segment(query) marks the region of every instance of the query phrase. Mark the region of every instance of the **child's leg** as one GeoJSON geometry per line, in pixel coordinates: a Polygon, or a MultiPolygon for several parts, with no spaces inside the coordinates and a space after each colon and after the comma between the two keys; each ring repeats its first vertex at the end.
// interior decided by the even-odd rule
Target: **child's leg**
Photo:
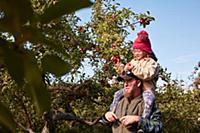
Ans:
{"type": "Polygon", "coordinates": [[[144,106],[144,111],[142,116],[145,118],[149,118],[152,110],[153,105],[155,100],[155,96],[153,92],[150,90],[146,90],[143,92],[144,106]]]}
{"type": "Polygon", "coordinates": [[[110,106],[110,111],[113,111],[122,97],[123,97],[124,90],[123,89],[119,89],[121,90],[116,91],[114,95],[114,98],[111,105],[110,106]]]}

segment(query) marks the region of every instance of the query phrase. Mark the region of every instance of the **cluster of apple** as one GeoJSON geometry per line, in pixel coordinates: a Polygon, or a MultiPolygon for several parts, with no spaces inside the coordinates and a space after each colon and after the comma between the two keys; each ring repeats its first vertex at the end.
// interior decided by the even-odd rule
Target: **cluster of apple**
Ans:
{"type": "Polygon", "coordinates": [[[141,25],[145,28],[147,24],[148,25],[149,25],[151,21],[155,20],[155,18],[150,16],[150,12],[148,10],[147,13],[141,14],[136,17],[136,18],[140,24],[141,25]]]}
{"type": "Polygon", "coordinates": [[[141,25],[149,25],[151,20],[147,18],[141,18],[139,21],[141,25]]]}

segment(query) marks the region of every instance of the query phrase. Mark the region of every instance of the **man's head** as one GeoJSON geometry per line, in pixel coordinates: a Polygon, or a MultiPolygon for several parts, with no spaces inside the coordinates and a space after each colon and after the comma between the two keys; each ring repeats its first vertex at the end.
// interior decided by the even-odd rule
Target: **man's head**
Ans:
{"type": "Polygon", "coordinates": [[[123,72],[120,76],[120,77],[124,82],[124,96],[130,99],[134,99],[133,98],[138,96],[142,94],[142,81],[131,72],[129,71],[125,72],[123,72]]]}
{"type": "Polygon", "coordinates": [[[134,79],[126,80],[125,79],[124,86],[124,96],[130,99],[130,100],[142,94],[142,88],[141,83],[142,85],[141,80],[136,79],[132,78],[134,79]]]}

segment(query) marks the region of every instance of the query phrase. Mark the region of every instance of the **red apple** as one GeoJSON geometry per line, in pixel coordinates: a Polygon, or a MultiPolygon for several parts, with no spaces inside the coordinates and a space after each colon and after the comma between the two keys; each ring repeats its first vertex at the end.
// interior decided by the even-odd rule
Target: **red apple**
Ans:
{"type": "Polygon", "coordinates": [[[117,64],[119,61],[119,57],[117,56],[113,56],[112,55],[111,60],[113,64],[117,64]]]}
{"type": "Polygon", "coordinates": [[[79,32],[81,32],[81,33],[85,32],[85,30],[83,26],[80,26],[79,28],[79,32]]]}
{"type": "Polygon", "coordinates": [[[146,24],[147,18],[142,18],[139,20],[140,24],[146,24]]]}
{"type": "Polygon", "coordinates": [[[117,44],[115,43],[113,43],[112,46],[113,49],[116,49],[117,48],[117,44]]]}
{"type": "Polygon", "coordinates": [[[80,52],[83,53],[85,53],[87,49],[85,48],[80,48],[80,52]]]}

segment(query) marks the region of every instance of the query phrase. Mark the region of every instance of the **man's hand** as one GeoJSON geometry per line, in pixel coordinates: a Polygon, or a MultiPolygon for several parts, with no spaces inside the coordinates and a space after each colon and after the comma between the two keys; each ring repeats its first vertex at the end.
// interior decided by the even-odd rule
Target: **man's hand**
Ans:
{"type": "Polygon", "coordinates": [[[112,112],[108,112],[105,114],[105,118],[110,122],[113,122],[117,120],[117,116],[112,112]]]}
{"type": "Polygon", "coordinates": [[[140,116],[132,115],[126,115],[128,116],[124,116],[120,118],[121,123],[125,126],[127,126],[134,123],[138,123],[140,120],[140,116]]]}

